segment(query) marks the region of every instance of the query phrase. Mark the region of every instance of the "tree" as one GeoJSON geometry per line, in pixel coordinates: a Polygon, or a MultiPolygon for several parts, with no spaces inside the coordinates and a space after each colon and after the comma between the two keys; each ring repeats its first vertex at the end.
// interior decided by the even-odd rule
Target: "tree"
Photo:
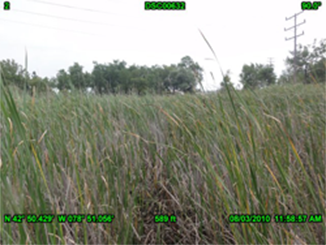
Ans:
{"type": "Polygon", "coordinates": [[[117,94],[120,90],[122,83],[121,85],[121,80],[120,73],[124,70],[126,69],[126,62],[117,60],[114,60],[112,64],[111,62],[107,68],[106,77],[106,79],[108,83],[109,92],[115,94],[117,94]]]}
{"type": "Polygon", "coordinates": [[[272,66],[268,65],[267,66],[259,65],[258,68],[258,78],[260,85],[260,87],[264,87],[269,86],[275,84],[276,80],[276,76],[274,72],[274,68],[272,66]]]}
{"type": "Polygon", "coordinates": [[[185,93],[193,93],[195,92],[195,88],[197,84],[196,82],[196,78],[191,72],[191,71],[184,69],[179,69],[175,77],[176,81],[175,86],[176,84],[176,89],[185,93]]]}
{"type": "Polygon", "coordinates": [[[222,89],[225,89],[227,84],[229,87],[233,87],[234,89],[234,86],[232,82],[231,83],[230,73],[231,75],[230,70],[228,70],[224,76],[223,81],[221,83],[222,89]]]}
{"type": "Polygon", "coordinates": [[[88,72],[86,72],[85,74],[84,72],[85,85],[86,87],[90,87],[90,89],[93,85],[93,80],[94,82],[92,74],[88,72]]]}
{"type": "Polygon", "coordinates": [[[262,88],[276,83],[276,76],[274,72],[274,68],[273,67],[268,65],[266,66],[259,64],[254,65],[254,64],[249,65],[251,66],[245,65],[244,65],[242,69],[242,73],[240,75],[240,81],[243,85],[243,88],[246,89],[262,88]]]}
{"type": "Polygon", "coordinates": [[[71,89],[71,83],[69,74],[63,69],[62,69],[60,70],[59,70],[56,76],[57,86],[58,89],[60,90],[64,90],[71,89]]]}
{"type": "Polygon", "coordinates": [[[133,77],[131,80],[138,95],[145,95],[148,88],[148,84],[146,79],[144,77],[140,77],[141,76],[137,77],[133,77]]]}
{"type": "Polygon", "coordinates": [[[83,67],[79,65],[79,64],[75,62],[73,66],[71,66],[68,68],[70,80],[72,84],[74,87],[75,88],[79,90],[85,90],[86,88],[86,81],[85,76],[83,72],[83,67]]]}
{"type": "MultiPolygon", "coordinates": [[[[296,60],[298,81],[305,83],[320,82],[325,82],[326,58],[325,56],[326,52],[326,39],[321,39],[318,47],[316,44],[316,38],[312,45],[302,46],[300,43],[296,56],[296,60]]],[[[293,75],[294,71],[294,58],[287,57],[286,62],[287,69],[287,73],[293,75]]],[[[290,51],[290,53],[293,57],[293,52],[290,51]]]]}
{"type": "Polygon", "coordinates": [[[49,82],[48,78],[45,78],[43,79],[37,75],[35,71],[34,71],[31,78],[28,82],[29,87],[33,88],[34,87],[37,92],[46,92],[48,90],[49,86],[49,82]]]}
{"type": "Polygon", "coordinates": [[[166,70],[164,68],[157,65],[151,67],[151,75],[152,73],[151,82],[151,86],[152,90],[154,93],[162,95],[166,90],[165,86],[164,85],[164,81],[167,76],[166,74],[167,74],[166,70]]]}
{"type": "Polygon", "coordinates": [[[289,84],[291,81],[291,76],[292,76],[286,69],[285,71],[283,70],[281,75],[278,79],[278,80],[277,84],[280,85],[289,84]]]}
{"type": "Polygon", "coordinates": [[[5,85],[14,85],[22,89],[24,89],[25,84],[27,76],[26,72],[22,67],[22,66],[17,63],[13,60],[12,60],[6,59],[8,60],[4,60],[0,61],[1,70],[1,74],[2,74],[4,79],[3,80],[5,85]]]}
{"type": "Polygon", "coordinates": [[[93,62],[94,65],[92,73],[93,81],[92,87],[96,92],[101,94],[106,93],[108,93],[108,82],[106,79],[107,75],[107,67],[106,65],[98,64],[97,62],[93,62]]]}
{"type": "Polygon", "coordinates": [[[126,62],[115,60],[111,63],[107,64],[101,64],[94,62],[92,73],[83,72],[83,67],[76,62],[66,70],[64,69],[59,70],[54,78],[49,79],[40,77],[33,72],[31,79],[27,71],[13,61],[2,61],[1,66],[5,71],[5,80],[22,88],[26,85],[32,86],[41,91],[45,90],[46,85],[61,90],[65,90],[78,89],[84,91],[91,87],[93,91],[102,94],[114,94],[121,93],[128,94],[134,91],[140,95],[148,93],[154,93],[163,94],[166,92],[174,92],[178,91],[187,92],[195,92],[197,83],[202,81],[202,68],[188,56],[184,56],[179,64],[166,66],[154,66],[150,67],[133,65],[128,68],[126,62]]]}
{"type": "Polygon", "coordinates": [[[242,83],[244,89],[250,88],[252,89],[258,87],[257,70],[254,64],[249,65],[251,66],[245,65],[244,65],[242,69],[242,73],[240,75],[240,83],[242,83]]]}
{"type": "Polygon", "coordinates": [[[190,56],[186,56],[182,58],[180,63],[178,65],[179,67],[184,68],[192,72],[195,78],[195,85],[193,86],[197,86],[197,84],[200,84],[202,88],[203,87],[201,83],[203,79],[203,73],[202,75],[203,70],[199,65],[198,63],[194,62],[190,56]]]}
{"type": "Polygon", "coordinates": [[[313,82],[315,83],[317,82],[322,83],[320,82],[326,83],[326,59],[324,58],[322,58],[316,63],[312,66],[311,65],[310,73],[305,75],[307,76],[307,83],[313,82]]]}

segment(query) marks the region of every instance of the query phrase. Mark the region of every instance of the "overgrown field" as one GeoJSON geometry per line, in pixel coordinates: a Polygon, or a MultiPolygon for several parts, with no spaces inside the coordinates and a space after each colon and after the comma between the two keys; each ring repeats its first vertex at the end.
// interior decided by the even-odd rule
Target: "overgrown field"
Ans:
{"type": "Polygon", "coordinates": [[[325,85],[273,86],[264,90],[214,93],[208,95],[148,96],[89,96],[77,94],[26,97],[13,93],[11,98],[7,91],[2,88],[1,97],[1,243],[24,244],[85,244],[180,243],[184,244],[205,243],[220,243],[297,244],[312,243],[325,244],[325,210],[326,206],[325,187],[325,85]],[[89,223],[85,220],[80,223],[59,223],[56,219],[51,223],[28,223],[26,218],[20,223],[4,223],[4,214],[109,214],[114,215],[113,223],[89,223]],[[271,214],[270,223],[230,223],[229,214],[271,214]],[[305,223],[277,223],[273,216],[278,214],[308,215],[305,223]],[[175,215],[177,222],[155,223],[155,214],[175,215]],[[321,214],[324,220],[318,223],[308,222],[310,215],[321,214]]]}

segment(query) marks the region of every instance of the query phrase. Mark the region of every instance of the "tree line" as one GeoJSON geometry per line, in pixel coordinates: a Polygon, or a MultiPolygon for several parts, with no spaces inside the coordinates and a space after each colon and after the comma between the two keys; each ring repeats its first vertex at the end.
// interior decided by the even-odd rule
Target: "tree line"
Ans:
{"type": "MultiPolygon", "coordinates": [[[[316,83],[326,83],[326,38],[320,40],[318,46],[316,38],[313,43],[313,44],[305,46],[299,45],[297,52],[296,58],[297,70],[297,77],[298,81],[305,84],[316,83]]],[[[279,78],[279,82],[282,84],[287,83],[293,83],[294,63],[294,51],[290,52],[291,56],[286,58],[286,69],[279,78]]]]}
{"type": "MultiPolygon", "coordinates": [[[[326,39],[321,39],[318,46],[317,44],[317,40],[315,39],[313,44],[305,46],[299,45],[296,55],[297,82],[305,84],[316,83],[326,83],[326,39]]],[[[287,57],[285,61],[286,68],[278,79],[275,74],[273,65],[253,64],[248,65],[246,64],[242,67],[242,71],[240,75],[240,82],[243,86],[244,89],[248,89],[263,88],[270,85],[277,84],[281,85],[294,83],[294,52],[290,50],[291,57],[287,57]]],[[[227,83],[231,87],[232,85],[230,77],[230,72],[228,70],[221,83],[223,89],[227,83]]]]}
{"type": "MultiPolygon", "coordinates": [[[[54,78],[43,78],[39,76],[34,72],[30,73],[20,65],[13,60],[4,60],[0,61],[1,75],[5,85],[14,85],[22,89],[30,91],[34,88],[39,92],[47,91],[51,88],[56,88],[62,91],[75,89],[85,91],[90,88],[96,93],[101,94],[135,94],[142,95],[150,93],[153,94],[161,94],[181,92],[188,93],[193,93],[199,90],[197,85],[202,85],[203,75],[203,69],[189,56],[184,56],[178,64],[166,65],[160,66],[156,65],[151,67],[134,65],[128,67],[126,62],[117,60],[107,64],[101,64],[97,62],[93,62],[93,68],[92,72],[83,71],[83,67],[79,64],[75,63],[66,70],[60,69],[54,78]]],[[[297,65],[297,81],[305,84],[325,82],[326,78],[326,39],[322,39],[319,45],[316,45],[316,39],[313,45],[303,46],[299,45],[296,61],[297,65]]],[[[240,76],[240,81],[245,89],[263,88],[276,83],[281,84],[291,83],[293,81],[294,63],[293,57],[287,57],[285,63],[287,68],[278,79],[275,74],[273,65],[253,64],[243,66],[240,76]]],[[[230,71],[226,72],[221,83],[223,89],[226,85],[233,86],[230,76],[230,71]]],[[[292,52],[289,53],[293,56],[292,52]]]]}
{"type": "Polygon", "coordinates": [[[188,56],[184,56],[177,65],[161,66],[156,65],[151,67],[132,65],[128,67],[125,61],[114,60],[112,63],[104,64],[93,62],[94,66],[91,73],[83,71],[83,67],[76,62],[66,70],[63,69],[59,70],[55,77],[50,79],[46,77],[41,79],[35,72],[30,74],[13,60],[2,60],[0,63],[4,80],[6,85],[14,85],[22,89],[31,90],[34,86],[39,91],[46,91],[48,87],[56,88],[61,91],[74,89],[84,91],[90,88],[96,93],[103,94],[129,94],[134,93],[141,95],[148,93],[155,93],[157,94],[181,92],[195,92],[196,86],[202,82],[203,77],[202,73],[203,69],[188,56]]]}

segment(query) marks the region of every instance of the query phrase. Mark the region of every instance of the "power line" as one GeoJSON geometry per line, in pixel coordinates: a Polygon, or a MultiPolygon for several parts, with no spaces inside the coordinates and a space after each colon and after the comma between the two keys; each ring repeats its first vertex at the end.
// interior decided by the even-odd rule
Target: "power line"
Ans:
{"type": "MultiPolygon", "coordinates": [[[[100,22],[91,21],[71,18],[59,16],[46,14],[28,11],[22,10],[13,9],[12,11],[14,12],[18,12],[26,14],[34,15],[52,18],[65,20],[78,22],[91,24],[108,26],[112,27],[125,28],[144,30],[148,30],[149,25],[147,25],[143,27],[136,26],[138,27],[130,26],[126,26],[111,24],[100,22]]],[[[87,35],[91,35],[102,36],[102,35],[93,34],[85,32],[83,32],[72,30],[65,29],[47,26],[37,24],[29,23],[22,22],[14,20],[10,20],[0,19],[0,20],[9,21],[9,22],[21,24],[33,26],[44,28],[73,32],[87,35]]],[[[28,0],[31,1],[37,1],[35,0],[28,0]]]]}
{"type": "MultiPolygon", "coordinates": [[[[33,26],[47,29],[51,29],[56,30],[76,33],[85,35],[103,37],[108,37],[108,36],[92,33],[85,32],[81,31],[77,31],[72,29],[66,29],[48,26],[31,23],[27,23],[22,21],[10,20],[8,20],[0,18],[0,21],[5,21],[13,23],[25,25],[29,26],[33,26]]],[[[140,30],[148,29],[148,25],[144,28],[136,27],[132,27],[115,25],[111,25],[104,23],[91,22],[80,20],[74,19],[74,21],[86,22],[88,23],[99,24],[104,25],[117,27],[122,28],[120,27],[135,29],[142,29],[140,30]]],[[[53,17],[54,19],[54,16],[50,16],[53,17]]],[[[56,16],[56,17],[60,18],[57,16],[56,16]]],[[[64,19],[66,19],[65,17],[64,19]]],[[[73,20],[72,18],[71,20],[73,20]]]]}
{"type": "MultiPolygon", "coordinates": [[[[11,11],[15,12],[19,12],[27,14],[42,16],[47,17],[58,19],[73,21],[78,22],[93,24],[100,25],[110,26],[121,27],[127,27],[125,26],[115,25],[99,22],[89,21],[78,19],[64,17],[52,15],[40,13],[33,12],[29,11],[21,10],[15,10],[17,9],[11,11]]],[[[138,27],[128,27],[126,28],[139,29],[139,27],[138,27]]]]}
{"type": "MultiPolygon", "coordinates": [[[[137,27],[129,26],[131,27],[127,26],[114,25],[101,22],[90,21],[65,17],[40,13],[33,12],[24,10],[19,10],[15,9],[11,11],[14,11],[19,12],[27,14],[35,15],[53,18],[78,22],[100,25],[109,26],[123,27],[126,28],[139,29],[144,30],[144,29],[148,30],[149,25],[148,27],[147,21],[146,25],[147,26],[143,25],[143,28],[138,26],[137,27]]],[[[29,1],[53,5],[75,9],[93,12],[98,12],[110,15],[111,14],[128,17],[129,18],[135,18],[142,19],[138,16],[133,16],[129,15],[119,14],[103,11],[91,9],[77,7],[69,5],[67,5],[52,3],[40,0],[27,0],[29,1]]]]}
{"type": "Polygon", "coordinates": [[[2,19],[0,17],[0,20],[5,21],[6,21],[19,24],[34,26],[44,28],[58,30],[64,31],[77,33],[87,35],[97,36],[102,37],[108,37],[106,36],[100,35],[92,33],[83,32],[79,31],[59,28],[46,26],[41,25],[37,24],[28,23],[19,21],[10,20],[2,19]]]}
{"type": "Polygon", "coordinates": [[[298,32],[296,32],[297,26],[301,25],[305,23],[305,21],[299,24],[297,24],[296,19],[299,14],[303,13],[303,11],[299,13],[298,13],[288,18],[286,18],[286,22],[294,17],[294,26],[293,26],[289,28],[288,29],[284,28],[285,31],[287,31],[294,28],[294,36],[290,38],[285,38],[286,41],[293,39],[294,39],[294,83],[296,83],[296,55],[297,37],[304,35],[304,32],[303,32],[299,35],[295,34],[298,32]]]}
{"type": "Polygon", "coordinates": [[[55,3],[39,0],[27,0],[29,1],[45,4],[57,6],[67,8],[75,9],[84,11],[100,13],[104,14],[119,15],[121,14],[118,14],[110,12],[105,11],[97,10],[86,8],[79,7],[68,5],[55,3]]]}
{"type": "MultiPolygon", "coordinates": [[[[99,10],[87,8],[79,7],[70,5],[54,3],[53,2],[49,2],[41,0],[27,0],[29,1],[38,3],[51,5],[66,8],[80,10],[90,12],[99,13],[109,15],[114,15],[123,16],[129,18],[136,18],[140,19],[142,17],[138,16],[133,16],[135,15],[117,13],[110,12],[99,10]]],[[[119,0],[119,4],[121,1],[122,0],[119,0]]],[[[153,12],[151,11],[146,11],[149,12],[153,12]]]]}
{"type": "MultiPolygon", "coordinates": [[[[148,30],[148,26],[144,27],[145,28],[139,27],[128,26],[114,25],[105,23],[89,21],[77,19],[63,17],[51,15],[37,13],[29,12],[30,11],[13,10],[13,11],[37,15],[54,18],[73,21],[86,23],[113,27],[124,28],[129,28],[133,30],[137,29],[140,30],[148,30]]],[[[42,28],[58,30],[63,31],[72,32],[86,35],[103,37],[107,37],[107,36],[91,33],[69,29],[66,29],[48,26],[31,23],[27,23],[25,22],[13,20],[8,20],[0,18],[1,21],[6,21],[18,24],[21,24],[29,26],[33,26],[42,28]]]]}

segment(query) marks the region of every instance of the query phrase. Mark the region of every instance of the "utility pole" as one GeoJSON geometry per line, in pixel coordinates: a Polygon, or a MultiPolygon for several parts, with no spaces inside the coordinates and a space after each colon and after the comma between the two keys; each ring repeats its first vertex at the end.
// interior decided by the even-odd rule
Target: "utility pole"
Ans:
{"type": "Polygon", "coordinates": [[[285,38],[286,41],[293,39],[294,39],[294,83],[296,83],[296,45],[297,47],[296,43],[297,37],[304,35],[304,33],[303,31],[300,35],[296,35],[297,31],[296,33],[297,26],[301,25],[305,23],[305,21],[299,24],[298,25],[296,19],[299,14],[303,13],[304,12],[296,13],[296,14],[288,18],[286,18],[286,22],[294,17],[294,26],[293,26],[289,28],[288,29],[284,28],[284,31],[287,31],[294,28],[294,36],[290,38],[285,38]]]}
{"type": "Polygon", "coordinates": [[[269,65],[272,66],[273,66],[273,58],[271,57],[268,58],[269,62],[269,65]]]}

